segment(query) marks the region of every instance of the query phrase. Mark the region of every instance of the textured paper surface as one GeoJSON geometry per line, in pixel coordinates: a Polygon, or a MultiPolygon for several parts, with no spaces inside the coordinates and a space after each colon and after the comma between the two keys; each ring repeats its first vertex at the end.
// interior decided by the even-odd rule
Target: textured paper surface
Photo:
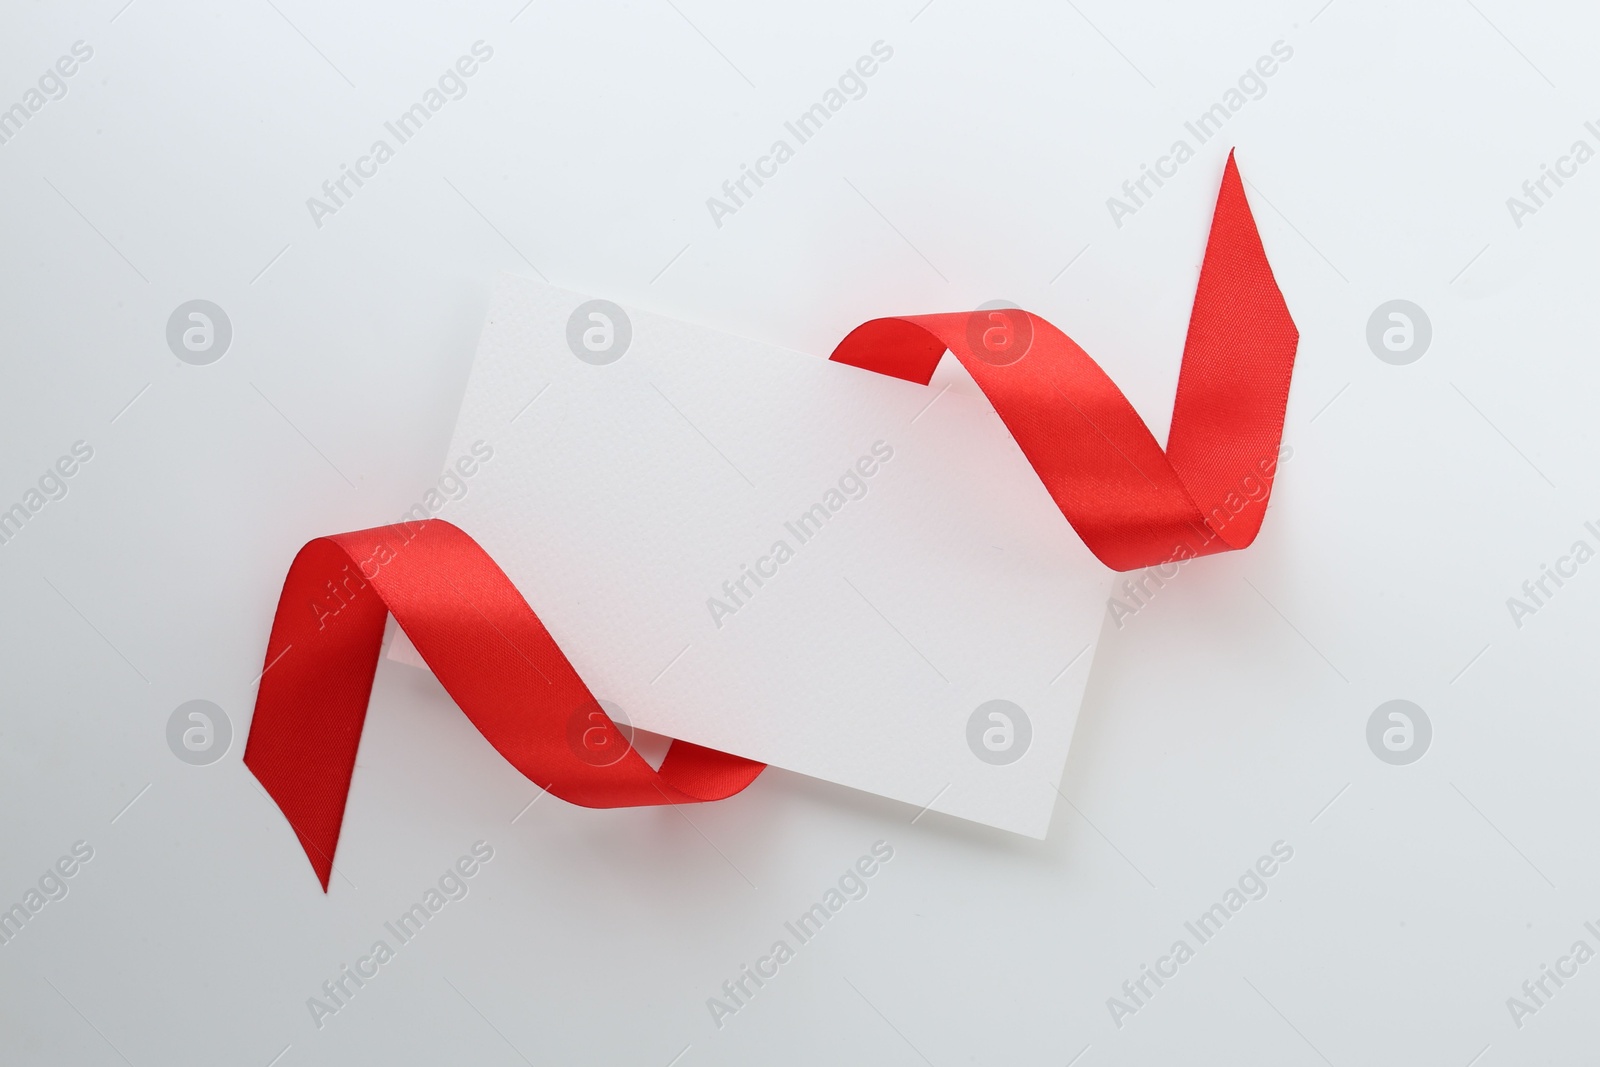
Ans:
{"type": "MultiPolygon", "coordinates": [[[[598,698],[619,706],[634,726],[761,760],[783,768],[1032,836],[1045,834],[1112,580],[1059,513],[996,415],[953,358],[927,387],[628,308],[627,326],[585,314],[589,298],[505,274],[491,305],[451,448],[448,472],[465,456],[471,475],[447,479],[439,512],[477,539],[515,582],[598,698]],[[568,329],[575,312],[596,346],[631,333],[622,356],[600,365],[575,356],[568,329]]],[[[420,664],[414,649],[398,634],[390,657],[420,664]]]]}

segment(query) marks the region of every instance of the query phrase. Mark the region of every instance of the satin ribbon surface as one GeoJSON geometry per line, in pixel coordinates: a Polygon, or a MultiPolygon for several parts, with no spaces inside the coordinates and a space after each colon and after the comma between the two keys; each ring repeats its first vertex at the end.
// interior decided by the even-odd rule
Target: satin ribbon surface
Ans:
{"type": "MultiPolygon", "coordinates": [[[[765,765],[682,741],[673,742],[658,770],[651,768],[610,720],[522,595],[476,541],[446,521],[435,519],[321,537],[303,546],[289,569],[272,627],[244,761],[284,813],[327,890],[387,616],[392,614],[452,698],[496,750],[536,784],[570,803],[596,808],[722,800],[748,786],[765,765]]],[[[1246,547],[1259,532],[1270,495],[1298,336],[1263,250],[1232,155],[1223,177],[1191,316],[1166,450],[1088,353],[1044,319],[1017,309],[882,318],[858,326],[837,346],[832,360],[926,385],[947,350],[969,371],[1064,515],[1098,559],[1118,571],[1246,547]]]]}

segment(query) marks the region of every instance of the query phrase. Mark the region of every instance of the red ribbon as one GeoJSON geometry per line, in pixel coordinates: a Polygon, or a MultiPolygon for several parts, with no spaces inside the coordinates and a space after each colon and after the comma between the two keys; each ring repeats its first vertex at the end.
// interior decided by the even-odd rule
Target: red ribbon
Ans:
{"type": "Polygon", "coordinates": [[[926,385],[946,349],[956,356],[977,383],[1070,523],[1098,559],[1118,571],[1249,546],[1260,529],[1275,469],[1298,335],[1271,271],[1230,152],[1201,271],[1180,371],[1167,448],[1163,450],[1117,386],[1082,348],[1048,322],[1027,312],[1002,310],[875,319],[856,328],[836,349],[831,359],[926,385]]]}
{"type": "MultiPolygon", "coordinates": [[[[282,809],[327,890],[387,614],[394,616],[452,698],[495,748],[523,774],[561,799],[592,808],[716,801],[744,789],[764,764],[676,740],[657,771],[631,749],[517,589],[475,541],[450,523],[431,519],[318,538],[301,548],[287,575],[270,636],[244,762],[282,809]]],[[[863,324],[841,341],[831,359],[926,385],[945,350],[954,354],[977,382],[1063,513],[1098,559],[1120,571],[1249,545],[1259,531],[1273,479],[1298,334],[1274,280],[1230,154],[1199,279],[1165,453],[1116,385],[1076,343],[1043,319],[1018,309],[877,319],[863,324]]]]}

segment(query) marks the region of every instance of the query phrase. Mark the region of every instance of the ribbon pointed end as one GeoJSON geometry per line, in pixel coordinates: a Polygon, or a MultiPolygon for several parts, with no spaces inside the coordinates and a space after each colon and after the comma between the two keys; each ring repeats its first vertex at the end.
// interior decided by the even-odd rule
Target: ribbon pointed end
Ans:
{"type": "Polygon", "coordinates": [[[332,871],[332,853],[337,837],[337,828],[334,839],[326,849],[322,848],[301,829],[285,803],[285,797],[279,787],[252,764],[251,753],[247,747],[244,765],[256,779],[263,792],[277,807],[286,820],[306,855],[320,883],[324,893],[328,893],[332,871]]]}

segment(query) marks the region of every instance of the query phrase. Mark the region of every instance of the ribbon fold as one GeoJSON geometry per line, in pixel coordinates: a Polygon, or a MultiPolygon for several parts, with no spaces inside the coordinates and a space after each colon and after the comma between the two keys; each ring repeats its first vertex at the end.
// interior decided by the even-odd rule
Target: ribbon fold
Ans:
{"type": "MultiPolygon", "coordinates": [[[[496,750],[533,782],[570,803],[596,808],[701,802],[731,797],[757,778],[763,763],[674,740],[658,771],[649,766],[610,720],[522,595],[476,541],[450,523],[435,519],[326,536],[305,544],[289,568],[272,627],[244,761],[281,809],[327,891],[387,616],[392,613],[451,697],[496,750]]],[[[1015,309],[874,319],[855,329],[836,347],[832,360],[926,385],[946,350],[960,360],[993,406],[1059,508],[1098,559],[1119,571],[1248,546],[1259,532],[1272,486],[1298,335],[1271,272],[1231,153],[1222,181],[1189,326],[1166,451],[1104,371],[1070,338],[1039,316],[1015,309]]]]}
{"type": "Polygon", "coordinates": [[[1230,152],[1195,295],[1165,452],[1114,382],[1083,349],[1045,319],[1014,309],[868,320],[838,345],[831,359],[926,385],[946,350],[955,355],[984,393],[1066,518],[1095,555],[1113,570],[1127,570],[1248,546],[1259,532],[1276,467],[1298,333],[1272,274],[1230,152]]]}

